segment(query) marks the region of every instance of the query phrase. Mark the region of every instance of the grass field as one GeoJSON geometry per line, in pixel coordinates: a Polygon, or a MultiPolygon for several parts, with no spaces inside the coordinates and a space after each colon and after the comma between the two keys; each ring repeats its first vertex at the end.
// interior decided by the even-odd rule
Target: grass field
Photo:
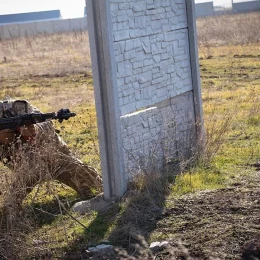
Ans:
{"type": "MultiPolygon", "coordinates": [[[[204,116],[207,135],[207,148],[197,165],[177,177],[175,183],[156,179],[157,187],[143,179],[133,188],[128,197],[104,214],[92,213],[81,216],[72,213],[68,207],[77,200],[75,193],[54,183],[56,194],[48,193],[46,187],[42,187],[41,191],[33,203],[29,198],[24,204],[24,212],[19,227],[9,229],[11,236],[1,232],[0,239],[3,243],[0,247],[0,255],[22,259],[53,259],[57,258],[68,259],[79,259],[87,257],[84,249],[107,239],[119,248],[117,254],[124,254],[124,249],[142,259],[148,255],[140,249],[147,249],[147,243],[164,239],[181,239],[186,242],[182,246],[172,243],[180,255],[188,251],[193,256],[207,258],[219,243],[220,258],[226,254],[227,258],[233,256],[230,252],[236,248],[233,259],[239,259],[241,245],[259,232],[260,224],[255,216],[259,211],[251,207],[248,211],[252,216],[244,215],[237,209],[238,215],[234,215],[234,208],[229,207],[233,201],[239,200],[240,193],[245,194],[257,204],[259,201],[257,184],[259,180],[260,146],[260,61],[259,28],[253,23],[256,14],[249,14],[245,16],[216,17],[206,21],[207,28],[204,20],[198,20],[199,50],[204,116]],[[217,220],[212,217],[219,214],[210,210],[223,201],[223,207],[219,211],[228,213],[222,217],[234,220],[234,226],[228,226],[226,221],[221,222],[222,230],[208,224],[217,220]],[[219,32],[229,20],[235,27],[246,19],[247,30],[240,26],[238,32],[231,35],[229,31],[219,32]],[[221,245],[220,239],[232,239],[230,247],[221,245]],[[236,223],[234,219],[241,220],[239,232],[233,230],[236,223]],[[213,193],[207,192],[197,195],[196,191],[213,189],[213,193]],[[241,229],[246,220],[247,230],[241,229]],[[205,203],[205,208],[200,207],[202,199],[205,203]],[[223,196],[226,187],[231,190],[223,196]],[[215,34],[209,35],[210,27],[215,34]],[[190,214],[186,204],[194,213],[190,214]],[[191,224],[198,228],[192,230],[191,224]],[[213,232],[204,230],[205,226],[213,232]],[[213,238],[217,233],[219,240],[213,238]],[[205,232],[209,233],[205,239],[205,232]]],[[[62,107],[69,108],[77,113],[77,117],[62,124],[56,124],[62,136],[71,148],[83,161],[92,165],[100,170],[100,164],[90,59],[87,33],[72,34],[66,34],[9,40],[0,42],[0,81],[0,100],[7,97],[27,99],[44,112],[56,111],[62,107]]],[[[1,173],[4,177],[8,169],[1,165],[1,173]]],[[[245,207],[248,200],[240,199],[245,207]]],[[[165,256],[157,259],[170,259],[165,256]]]]}

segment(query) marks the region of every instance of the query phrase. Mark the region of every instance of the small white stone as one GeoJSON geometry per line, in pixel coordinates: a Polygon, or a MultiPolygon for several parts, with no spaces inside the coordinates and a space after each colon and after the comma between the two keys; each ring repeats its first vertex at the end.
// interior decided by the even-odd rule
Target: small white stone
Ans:
{"type": "Polygon", "coordinates": [[[160,242],[158,241],[156,242],[152,242],[150,246],[150,248],[153,248],[157,246],[160,246],[160,242]]]}
{"type": "Polygon", "coordinates": [[[73,211],[78,213],[80,214],[84,214],[89,211],[91,210],[91,206],[90,201],[81,201],[76,203],[75,203],[72,208],[73,211]]]}

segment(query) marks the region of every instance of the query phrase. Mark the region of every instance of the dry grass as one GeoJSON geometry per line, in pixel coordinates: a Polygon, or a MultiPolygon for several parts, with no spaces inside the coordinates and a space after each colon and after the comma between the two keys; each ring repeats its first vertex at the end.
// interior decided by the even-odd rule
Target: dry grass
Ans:
{"type": "MultiPolygon", "coordinates": [[[[37,254],[37,247],[33,248],[28,241],[27,235],[35,230],[42,220],[38,218],[38,211],[54,216],[63,215],[71,201],[76,199],[75,191],[65,186],[54,181],[59,174],[63,174],[59,161],[60,155],[60,148],[57,142],[45,138],[32,146],[29,146],[25,144],[21,145],[19,141],[11,147],[13,159],[9,164],[12,171],[2,171],[2,180],[0,188],[3,192],[1,197],[2,201],[0,211],[0,241],[4,242],[0,245],[0,256],[10,259],[24,259],[33,250],[37,254]],[[51,213],[43,208],[45,203],[56,201],[56,210],[51,213]],[[62,197],[66,198],[66,203],[62,202],[62,197]]],[[[66,236],[66,229],[63,234],[66,236]]]]}
{"type": "Polygon", "coordinates": [[[17,79],[26,75],[27,77],[41,75],[63,75],[69,73],[69,74],[82,72],[87,73],[91,71],[90,50],[88,40],[88,32],[78,32],[76,33],[72,33],[49,35],[45,35],[29,37],[16,38],[10,40],[0,41],[0,71],[1,78],[8,78],[17,79]]]}
{"type": "Polygon", "coordinates": [[[199,45],[211,46],[222,45],[234,45],[255,44],[259,43],[260,25],[259,12],[254,13],[237,14],[200,18],[197,20],[198,38],[199,45]]]}

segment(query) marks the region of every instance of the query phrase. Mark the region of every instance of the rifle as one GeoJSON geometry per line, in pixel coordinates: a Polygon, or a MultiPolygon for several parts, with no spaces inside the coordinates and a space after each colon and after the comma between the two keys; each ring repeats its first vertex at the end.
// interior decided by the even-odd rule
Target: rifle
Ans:
{"type": "Polygon", "coordinates": [[[0,130],[9,129],[14,129],[18,127],[34,124],[47,121],[48,120],[58,120],[59,123],[62,123],[63,120],[67,120],[71,117],[77,116],[75,115],[77,114],[69,111],[71,110],[67,109],[60,109],[57,113],[53,112],[49,113],[34,113],[26,114],[18,116],[3,118],[0,119],[0,130]]]}

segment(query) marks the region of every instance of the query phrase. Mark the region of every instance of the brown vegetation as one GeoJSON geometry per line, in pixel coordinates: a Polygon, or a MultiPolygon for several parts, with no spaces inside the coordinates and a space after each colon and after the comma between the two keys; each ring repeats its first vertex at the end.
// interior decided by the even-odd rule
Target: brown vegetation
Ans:
{"type": "Polygon", "coordinates": [[[33,76],[44,76],[48,77],[52,75],[60,76],[70,74],[82,72],[87,73],[91,72],[90,52],[87,32],[79,32],[75,33],[69,33],[50,35],[45,35],[28,37],[24,37],[0,41],[0,78],[18,79],[24,76],[28,77],[33,76]]]}

